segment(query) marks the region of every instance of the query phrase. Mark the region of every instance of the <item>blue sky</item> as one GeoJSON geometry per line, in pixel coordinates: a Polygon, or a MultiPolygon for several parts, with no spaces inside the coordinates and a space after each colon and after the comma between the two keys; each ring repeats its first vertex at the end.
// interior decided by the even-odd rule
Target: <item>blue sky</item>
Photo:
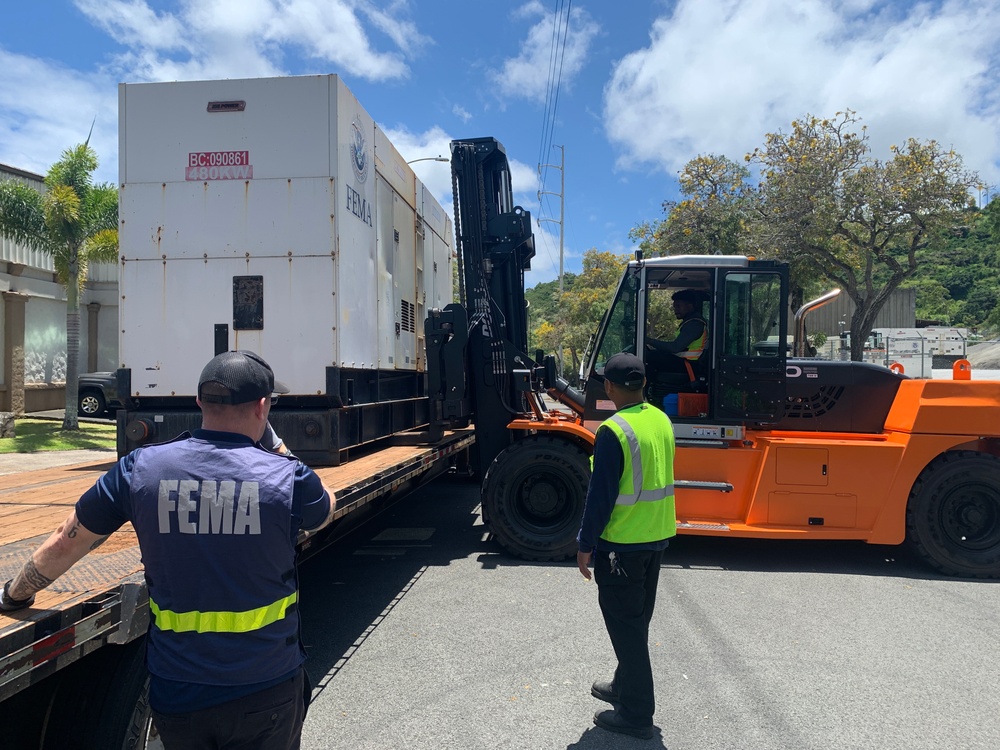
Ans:
{"type": "MultiPolygon", "coordinates": [[[[861,0],[675,0],[670,2],[534,0],[490,3],[464,0],[37,0],[5,3],[0,26],[0,162],[43,174],[68,146],[81,142],[96,117],[92,141],[102,161],[98,179],[117,179],[117,83],[327,73],[339,74],[408,160],[447,153],[451,138],[494,136],[504,143],[513,166],[516,198],[535,218],[559,219],[559,198],[537,191],[560,192],[559,171],[548,168],[540,181],[537,163],[560,164],[560,145],[565,147],[565,268],[577,272],[587,248],[630,253],[629,228],[662,217],[661,202],[676,196],[676,171],[698,154],[718,153],[739,160],[772,133],[807,113],[828,116],[850,107],[864,119],[876,157],[886,157],[890,145],[911,137],[936,140],[957,150],[991,186],[1000,182],[1000,6],[993,0],[951,0],[924,2],[861,0]],[[552,66],[554,36],[565,39],[554,119],[552,66]]],[[[559,225],[549,220],[536,227],[537,253],[528,284],[555,279],[558,269],[559,225]]],[[[448,165],[430,161],[413,166],[450,211],[451,194],[448,165]]]]}

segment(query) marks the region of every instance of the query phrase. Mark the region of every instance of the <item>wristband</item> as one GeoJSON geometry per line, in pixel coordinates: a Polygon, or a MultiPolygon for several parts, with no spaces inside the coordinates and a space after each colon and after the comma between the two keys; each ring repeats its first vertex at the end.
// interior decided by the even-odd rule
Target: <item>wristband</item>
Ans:
{"type": "Polygon", "coordinates": [[[0,610],[5,611],[13,611],[31,606],[35,600],[35,594],[33,594],[26,599],[21,600],[13,599],[9,593],[9,588],[13,581],[11,579],[6,582],[3,587],[2,594],[0,594],[0,610]]]}

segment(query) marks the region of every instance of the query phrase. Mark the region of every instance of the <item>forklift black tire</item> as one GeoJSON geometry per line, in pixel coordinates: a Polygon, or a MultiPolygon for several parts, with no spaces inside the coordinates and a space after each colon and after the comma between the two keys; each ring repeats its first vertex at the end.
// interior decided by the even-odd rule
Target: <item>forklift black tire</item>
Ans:
{"type": "Polygon", "coordinates": [[[990,454],[971,451],[952,451],[940,455],[924,469],[912,489],[907,509],[907,536],[917,553],[931,565],[945,574],[973,578],[1000,578],[1000,458],[990,454]]]}
{"type": "Polygon", "coordinates": [[[533,435],[517,441],[498,456],[488,469],[483,486],[484,514],[495,539],[510,553],[522,559],[544,561],[561,560],[575,555],[577,550],[576,538],[582,516],[589,479],[589,455],[583,448],[567,439],[545,435],[533,435]]]}

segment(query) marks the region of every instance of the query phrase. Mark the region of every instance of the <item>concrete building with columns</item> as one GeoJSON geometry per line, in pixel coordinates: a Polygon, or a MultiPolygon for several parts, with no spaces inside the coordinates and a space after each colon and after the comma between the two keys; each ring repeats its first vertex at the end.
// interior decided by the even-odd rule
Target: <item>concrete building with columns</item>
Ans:
{"type": "MultiPolygon", "coordinates": [[[[52,257],[24,246],[0,235],[0,352],[2,356],[2,381],[0,385],[0,411],[20,413],[59,408],[65,405],[66,341],[66,289],[57,281],[52,257]]],[[[88,278],[80,295],[80,335],[79,372],[114,371],[118,366],[118,269],[116,264],[92,264],[88,270],[88,278]]],[[[44,192],[44,176],[13,167],[0,164],[0,180],[16,180],[44,192]]]]}

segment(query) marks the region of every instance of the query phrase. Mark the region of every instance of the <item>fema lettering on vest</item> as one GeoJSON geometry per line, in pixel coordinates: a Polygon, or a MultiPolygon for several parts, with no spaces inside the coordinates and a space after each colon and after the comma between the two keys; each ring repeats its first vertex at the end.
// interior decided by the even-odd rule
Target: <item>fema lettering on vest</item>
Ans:
{"type": "Polygon", "coordinates": [[[160,534],[172,533],[172,518],[176,516],[176,530],[184,534],[261,535],[261,525],[259,499],[259,482],[251,481],[179,480],[160,479],[157,508],[160,534]]]}

